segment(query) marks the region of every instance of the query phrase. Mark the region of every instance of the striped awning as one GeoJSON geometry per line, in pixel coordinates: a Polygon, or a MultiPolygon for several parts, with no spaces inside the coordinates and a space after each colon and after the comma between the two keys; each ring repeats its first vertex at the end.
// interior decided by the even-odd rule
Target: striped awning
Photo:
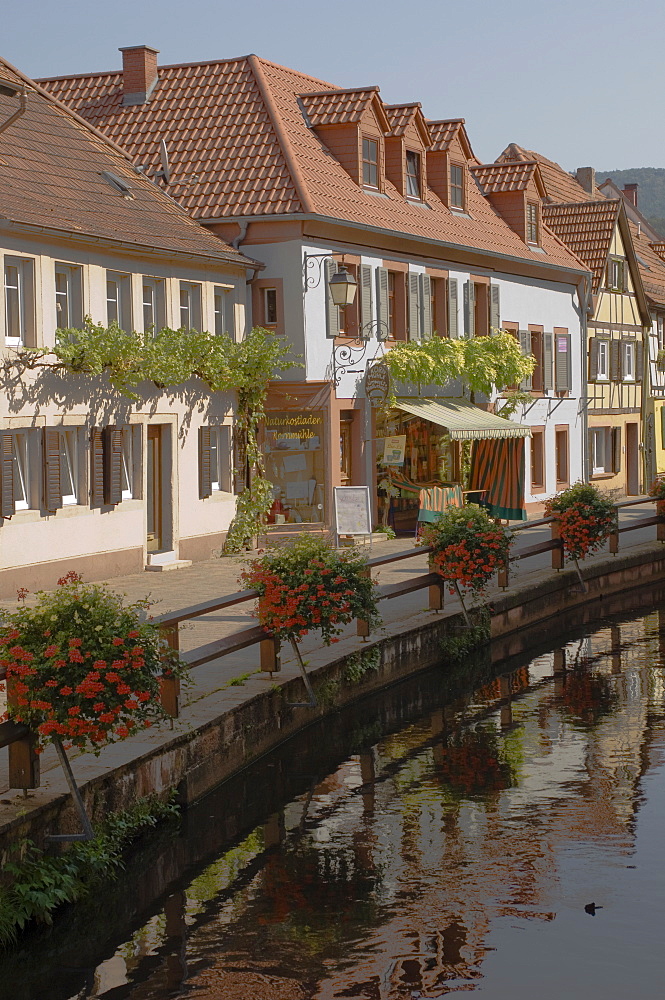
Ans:
{"type": "Polygon", "coordinates": [[[483,410],[466,400],[460,398],[452,399],[438,399],[397,397],[396,403],[399,409],[436,424],[447,430],[452,440],[480,440],[510,438],[522,438],[531,436],[531,427],[519,424],[483,410]]]}

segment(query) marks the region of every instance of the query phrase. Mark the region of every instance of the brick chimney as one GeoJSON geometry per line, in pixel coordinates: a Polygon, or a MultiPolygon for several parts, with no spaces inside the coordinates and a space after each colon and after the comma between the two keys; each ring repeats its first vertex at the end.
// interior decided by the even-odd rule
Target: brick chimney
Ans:
{"type": "Polygon", "coordinates": [[[629,184],[625,184],[622,192],[627,201],[631,203],[636,209],[638,205],[638,183],[631,183],[629,184]]]}
{"type": "Polygon", "coordinates": [[[158,80],[157,56],[160,51],[151,47],[143,45],[120,48],[123,58],[123,105],[127,106],[143,104],[148,102],[158,80]]]}
{"type": "Polygon", "coordinates": [[[590,194],[596,195],[595,168],[591,167],[579,167],[576,172],[576,179],[583,189],[590,194]]]}

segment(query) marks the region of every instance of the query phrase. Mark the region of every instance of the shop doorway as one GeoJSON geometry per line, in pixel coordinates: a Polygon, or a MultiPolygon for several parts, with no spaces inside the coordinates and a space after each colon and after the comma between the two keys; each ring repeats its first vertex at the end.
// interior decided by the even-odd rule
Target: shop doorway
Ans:
{"type": "Polygon", "coordinates": [[[146,490],[147,512],[147,549],[149,553],[161,551],[163,547],[163,529],[164,521],[163,498],[163,427],[159,425],[152,425],[147,428],[147,483],[146,490]]]}
{"type": "Polygon", "coordinates": [[[626,426],[626,491],[628,495],[639,495],[639,428],[637,423],[628,423],[626,426]]]}

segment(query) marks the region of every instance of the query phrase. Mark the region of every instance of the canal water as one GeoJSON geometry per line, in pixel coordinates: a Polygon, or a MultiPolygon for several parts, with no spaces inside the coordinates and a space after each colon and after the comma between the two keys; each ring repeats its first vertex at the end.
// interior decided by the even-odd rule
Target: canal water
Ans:
{"type": "Polygon", "coordinates": [[[203,1000],[393,1000],[471,992],[495,1000],[586,998],[652,1000],[665,992],[665,608],[650,613],[604,621],[573,635],[564,645],[494,667],[483,656],[456,667],[429,671],[310,729],[191,809],[179,831],[167,830],[143,846],[121,880],[103,895],[62,915],[52,929],[24,938],[21,949],[0,959],[0,997],[15,1000],[166,1000],[172,996],[203,1000]]]}

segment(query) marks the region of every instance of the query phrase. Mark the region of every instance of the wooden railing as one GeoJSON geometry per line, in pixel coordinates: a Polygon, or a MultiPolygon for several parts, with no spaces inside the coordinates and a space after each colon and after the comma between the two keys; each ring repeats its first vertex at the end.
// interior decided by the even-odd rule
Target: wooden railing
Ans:
{"type": "MultiPolygon", "coordinates": [[[[260,648],[260,670],[272,673],[281,670],[279,643],[258,625],[239,630],[229,635],[189,651],[180,652],[180,624],[255,600],[258,595],[254,590],[245,590],[155,617],[169,648],[179,652],[182,660],[193,668],[257,644],[260,648]]],[[[23,725],[8,721],[0,724],[0,748],[9,747],[9,787],[26,789],[39,787],[39,758],[34,752],[34,735],[23,725]]],[[[539,527],[550,526],[550,538],[514,551],[510,558],[511,564],[551,551],[551,568],[558,570],[564,566],[564,554],[556,520],[550,516],[518,525],[510,530],[515,537],[539,527]]],[[[441,576],[431,571],[397,583],[379,586],[378,600],[392,600],[427,588],[429,610],[437,611],[444,607],[444,587],[441,576]]],[[[656,514],[619,527],[609,538],[609,551],[614,554],[619,551],[619,535],[656,525],[658,541],[665,541],[665,502],[658,502],[656,514]]],[[[163,709],[174,719],[179,715],[179,680],[166,674],[161,680],[161,696],[163,709]]],[[[403,552],[376,557],[367,561],[367,572],[430,553],[432,549],[426,546],[417,546],[403,552]]],[[[654,502],[653,498],[643,497],[615,503],[617,509],[654,502]]],[[[370,634],[367,622],[357,620],[357,634],[364,639],[370,634]]],[[[510,572],[508,567],[498,573],[498,585],[508,587],[510,572]]],[[[5,679],[4,668],[0,668],[0,683],[5,679]]],[[[12,697],[10,688],[8,692],[8,703],[12,697]]]]}

